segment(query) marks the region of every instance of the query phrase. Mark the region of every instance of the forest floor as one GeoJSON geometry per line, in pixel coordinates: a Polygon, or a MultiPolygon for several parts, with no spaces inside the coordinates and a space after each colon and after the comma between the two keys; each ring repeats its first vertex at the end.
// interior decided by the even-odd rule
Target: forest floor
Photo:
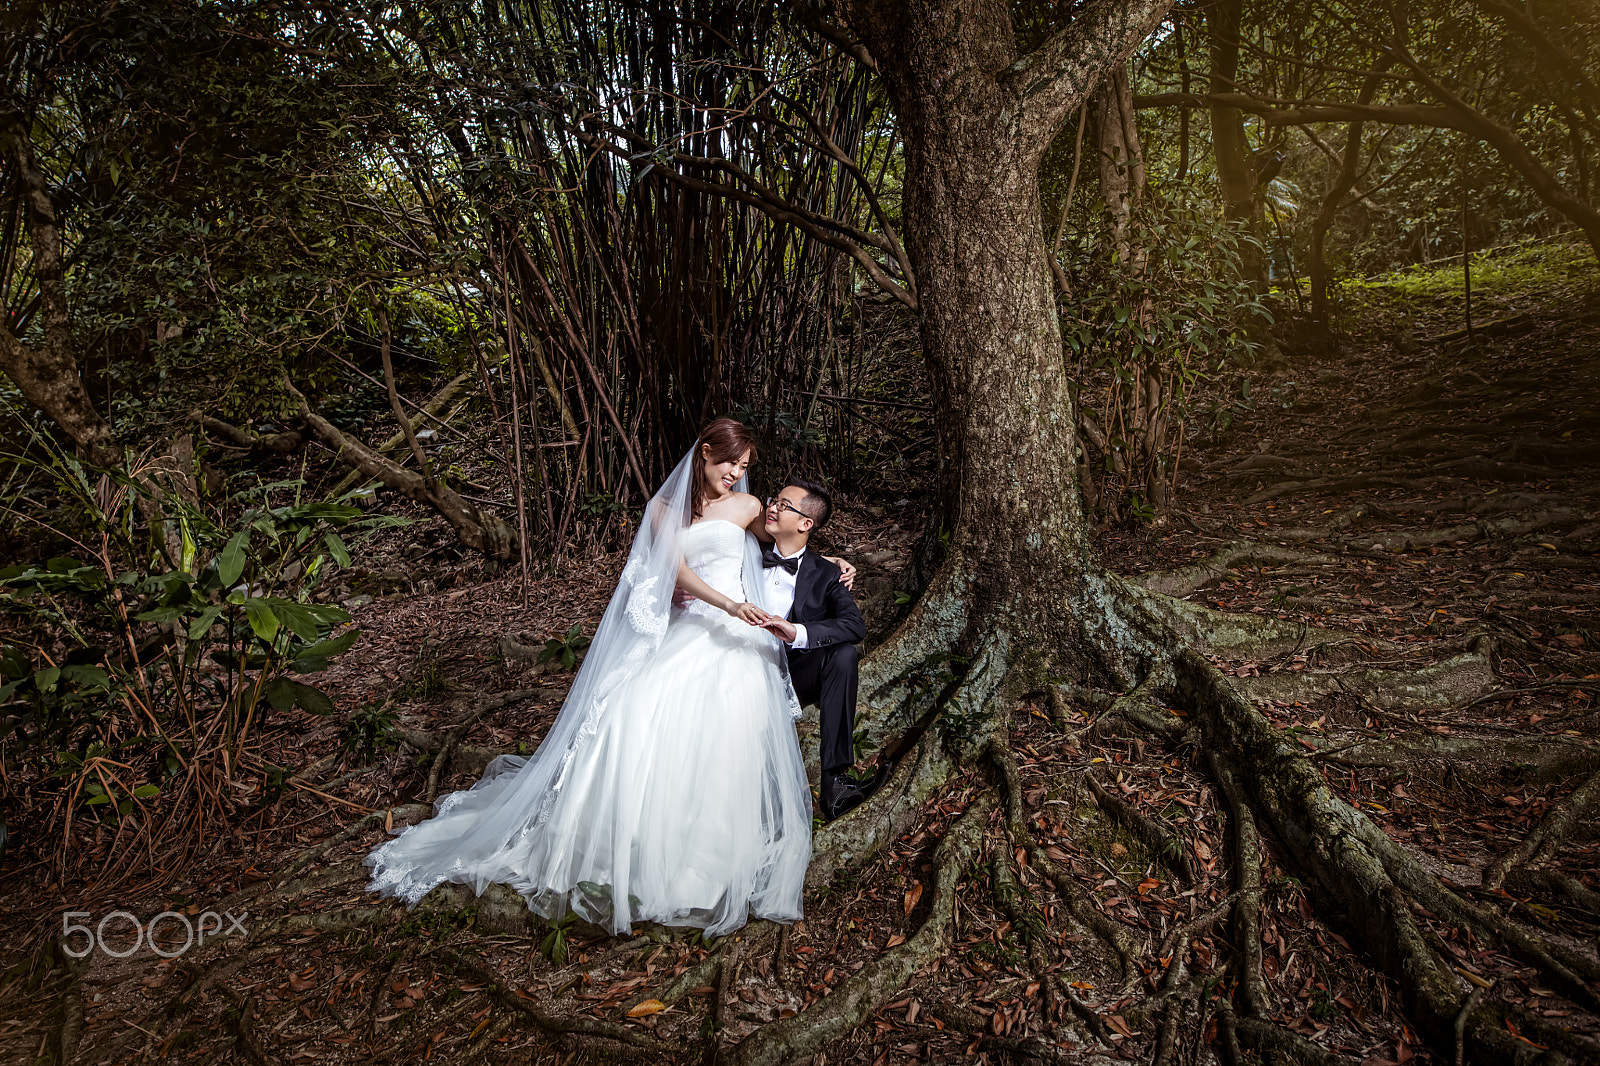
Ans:
{"type": "MultiPolygon", "coordinates": [[[[243,927],[182,954],[182,924],[167,922],[166,960],[146,946],[122,959],[98,950],[66,970],[23,966],[0,993],[0,1059],[50,1059],[63,1031],[79,1034],[71,1062],[553,1062],[574,1052],[713,1059],[760,1025],[807,1009],[917,930],[934,904],[936,847],[994,774],[980,762],[929,801],[914,824],[876,860],[812,894],[804,921],[781,933],[757,923],[729,947],[653,926],[621,939],[578,925],[551,930],[498,892],[480,900],[447,891],[414,912],[363,894],[362,857],[394,826],[426,815],[425,800],[472,783],[492,751],[535,747],[557,711],[572,674],[532,663],[525,648],[597,621],[621,562],[611,555],[531,585],[436,561],[436,529],[417,525],[374,541],[351,592],[377,596],[353,612],[365,638],[324,677],[342,714],[293,722],[264,756],[297,772],[175,880],[111,892],[47,884],[43,866],[9,870],[0,885],[8,967],[60,930],[64,913],[230,913],[243,927]]],[[[1487,645],[1497,694],[1429,703],[1401,690],[1361,695],[1341,683],[1346,671],[1306,651],[1218,664],[1321,765],[1327,784],[1456,891],[1488,903],[1543,938],[1592,955],[1600,948],[1600,836],[1592,813],[1488,891],[1484,873],[1600,767],[1600,521],[1600,288],[1591,268],[1562,286],[1485,283],[1476,338],[1460,337],[1457,294],[1419,282],[1352,289],[1354,327],[1337,346],[1288,353],[1288,364],[1215,384],[1211,427],[1187,443],[1174,516],[1161,528],[1102,530],[1101,557],[1124,575],[1173,570],[1215,555],[1236,565],[1174,579],[1173,591],[1219,608],[1366,634],[1396,651],[1364,668],[1424,666],[1487,645]],[[1533,890],[1532,868],[1567,875],[1580,891],[1557,900],[1533,890]]],[[[870,1017],[812,1063],[1072,1061],[1095,1056],[1184,1064],[1221,1060],[1217,1010],[1237,976],[1225,916],[1231,897],[1232,831],[1197,748],[1098,729],[1093,708],[1040,696],[1015,708],[1009,726],[1027,819],[1042,847],[1138,948],[1131,973],[1063,913],[1064,903],[1018,847],[1017,872],[1038,903],[997,906],[1008,873],[1000,810],[990,811],[955,894],[954,951],[924,967],[870,1017]],[[1160,978],[1175,954],[1202,982],[1182,1006],[1179,1046],[1161,1051],[1160,978]]],[[[1259,922],[1271,1020],[1346,1062],[1385,1066],[1433,1057],[1406,1020],[1403,994],[1304,884],[1276,864],[1268,837],[1259,922]]],[[[894,610],[893,576],[907,561],[923,517],[910,497],[844,501],[826,546],[862,565],[864,600],[878,618],[894,610]]],[[[1499,947],[1421,915],[1463,979],[1578,1034],[1600,1035],[1600,1019],[1499,947]]]]}

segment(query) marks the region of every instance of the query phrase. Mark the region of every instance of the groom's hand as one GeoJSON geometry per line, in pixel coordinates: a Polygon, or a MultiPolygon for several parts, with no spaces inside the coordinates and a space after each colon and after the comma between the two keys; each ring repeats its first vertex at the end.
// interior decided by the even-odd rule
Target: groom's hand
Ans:
{"type": "Polygon", "coordinates": [[[796,627],[785,619],[771,615],[762,627],[772,632],[786,643],[793,642],[798,634],[796,627]]]}

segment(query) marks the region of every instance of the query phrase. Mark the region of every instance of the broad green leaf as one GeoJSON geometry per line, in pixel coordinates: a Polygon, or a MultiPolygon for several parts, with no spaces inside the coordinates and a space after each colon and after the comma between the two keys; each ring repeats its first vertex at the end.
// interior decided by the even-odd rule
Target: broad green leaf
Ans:
{"type": "Polygon", "coordinates": [[[284,627],[288,628],[295,636],[307,641],[315,640],[318,635],[318,620],[314,614],[305,607],[292,601],[277,597],[270,597],[265,601],[284,627]]]}
{"type": "Polygon", "coordinates": [[[317,659],[327,660],[342,654],[350,649],[362,634],[356,629],[352,629],[335,637],[310,646],[299,653],[296,660],[317,659]]]}
{"type": "Polygon", "coordinates": [[[320,623],[326,625],[338,625],[346,623],[351,619],[348,612],[342,608],[326,604],[304,604],[300,606],[320,623]]]}
{"type": "Polygon", "coordinates": [[[324,534],[324,540],[332,556],[341,567],[347,568],[352,564],[348,549],[341,537],[337,533],[330,531],[324,534]]]}
{"type": "Polygon", "coordinates": [[[188,637],[192,640],[198,640],[204,638],[224,608],[220,605],[213,605],[202,611],[190,624],[188,631],[188,637]]]}
{"type": "Polygon", "coordinates": [[[275,710],[282,711],[289,709],[294,703],[296,698],[295,683],[287,678],[279,677],[267,683],[262,689],[262,695],[275,710]]]}
{"type": "Polygon", "coordinates": [[[62,677],[75,682],[81,686],[104,691],[109,688],[111,683],[111,678],[104,670],[98,667],[86,665],[67,665],[60,668],[62,677]]]}
{"type": "Polygon", "coordinates": [[[151,798],[160,794],[160,787],[154,784],[146,784],[138,787],[131,794],[134,798],[141,799],[151,798]]]}
{"type": "Polygon", "coordinates": [[[227,587],[235,584],[243,572],[246,560],[245,550],[249,540],[249,529],[238,531],[230,540],[218,557],[218,575],[223,586],[227,587]]]}
{"type": "Polygon", "coordinates": [[[296,695],[296,701],[304,711],[318,715],[325,715],[334,712],[334,705],[330,697],[315,687],[295,682],[290,682],[294,687],[296,695]]]}
{"type": "Polygon", "coordinates": [[[279,621],[272,609],[262,598],[247,598],[243,604],[249,623],[256,636],[265,642],[270,642],[275,638],[279,628],[279,621]]]}

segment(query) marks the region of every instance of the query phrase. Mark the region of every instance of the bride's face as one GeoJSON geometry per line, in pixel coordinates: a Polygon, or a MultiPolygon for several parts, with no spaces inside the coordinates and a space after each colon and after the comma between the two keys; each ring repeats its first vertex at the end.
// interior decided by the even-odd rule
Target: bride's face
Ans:
{"type": "Polygon", "coordinates": [[[735,459],[721,462],[713,462],[710,455],[710,445],[702,445],[703,477],[711,495],[715,497],[721,497],[731,492],[735,484],[746,475],[752,454],[748,449],[735,459]]]}

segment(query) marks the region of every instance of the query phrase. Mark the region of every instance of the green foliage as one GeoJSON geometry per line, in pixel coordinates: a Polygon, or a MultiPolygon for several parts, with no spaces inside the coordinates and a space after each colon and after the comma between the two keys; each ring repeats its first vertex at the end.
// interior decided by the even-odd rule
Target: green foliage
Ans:
{"type": "Polygon", "coordinates": [[[1273,317],[1244,276],[1243,252],[1253,239],[1241,225],[1216,219],[1202,209],[1151,196],[1120,236],[1098,211],[1084,224],[1089,236],[1073,250],[1065,265],[1073,293],[1063,306],[1061,324],[1066,358],[1076,363],[1080,403],[1104,429],[1105,449],[1095,458],[1107,482],[1101,501],[1119,500],[1122,517],[1144,523],[1155,521],[1165,509],[1175,442],[1194,413],[1189,398],[1195,382],[1229,364],[1252,361],[1260,346],[1254,338],[1273,317]]]}
{"type": "Polygon", "coordinates": [[[578,920],[576,914],[569,912],[556,921],[547,923],[547,931],[539,946],[540,954],[557,967],[566,965],[569,955],[568,933],[578,920]]]}
{"type": "MultiPolygon", "coordinates": [[[[474,258],[455,238],[472,228],[471,215],[439,209],[449,185],[424,195],[393,163],[420,133],[416,74],[377,42],[360,20],[238,0],[102,7],[63,5],[36,25],[41,58],[62,42],[79,41],[71,60],[52,69],[46,59],[26,88],[34,154],[68,203],[60,230],[72,264],[66,281],[81,349],[103,354],[106,393],[114,423],[133,424],[199,407],[228,420],[282,418],[296,403],[283,387],[284,372],[347,425],[382,393],[342,371],[336,358],[377,349],[376,305],[388,305],[398,354],[439,363],[460,364],[470,328],[459,303],[407,279],[452,274],[474,258]]],[[[19,310],[35,282],[24,258],[11,257],[19,310]]]]}
{"type": "Polygon", "coordinates": [[[6,455],[55,487],[60,505],[89,525],[88,535],[77,539],[82,555],[0,569],[0,610],[20,623],[0,647],[0,707],[7,723],[0,741],[6,799],[22,810],[48,808],[44,829],[64,848],[73,817],[121,817],[166,796],[170,785],[193,801],[198,774],[215,772],[232,785],[249,775],[237,764],[272,717],[295,707],[320,716],[334,709],[325,692],[301,679],[322,671],[360,638],[357,630],[334,631],[350,620],[344,610],[317,601],[318,586],[348,558],[344,535],[363,536],[395,519],[368,517],[358,509],[319,501],[270,502],[272,497],[300,488],[296,481],[256,487],[229,500],[230,513],[202,507],[180,491],[161,491],[152,480],[112,470],[95,486],[93,472],[41,439],[37,456],[6,455]]]}
{"type": "Polygon", "coordinates": [[[398,717],[390,702],[367,701],[348,717],[341,746],[365,762],[369,762],[378,754],[395,750],[399,746],[398,717]]]}
{"type": "Polygon", "coordinates": [[[558,662],[563,669],[570,670],[576,665],[590,642],[590,638],[582,634],[581,624],[575,623],[564,636],[548,638],[544,648],[539,654],[536,661],[541,664],[549,662],[558,662]]]}
{"type": "Polygon", "coordinates": [[[1209,368],[1252,355],[1258,346],[1249,338],[1254,323],[1271,323],[1272,315],[1241,275],[1242,247],[1253,239],[1240,225],[1219,220],[1183,202],[1153,196],[1129,224],[1129,248],[1121,249],[1108,228],[1099,227],[1065,264],[1074,292],[1061,321],[1065,350],[1082,366],[1110,371],[1120,382],[1129,383],[1139,367],[1157,367],[1186,383],[1209,368]]]}
{"type": "MultiPolygon", "coordinates": [[[[1600,281],[1600,267],[1588,246],[1577,243],[1536,242],[1504,250],[1479,252],[1472,256],[1472,284],[1474,296],[1510,301],[1532,294],[1559,291],[1575,284],[1593,285],[1600,281]]],[[[1461,299],[1464,286],[1464,273],[1459,256],[1436,266],[1416,266],[1370,279],[1349,278],[1340,285],[1340,298],[1352,305],[1391,307],[1421,301],[1435,301],[1453,305],[1461,299]]]]}

